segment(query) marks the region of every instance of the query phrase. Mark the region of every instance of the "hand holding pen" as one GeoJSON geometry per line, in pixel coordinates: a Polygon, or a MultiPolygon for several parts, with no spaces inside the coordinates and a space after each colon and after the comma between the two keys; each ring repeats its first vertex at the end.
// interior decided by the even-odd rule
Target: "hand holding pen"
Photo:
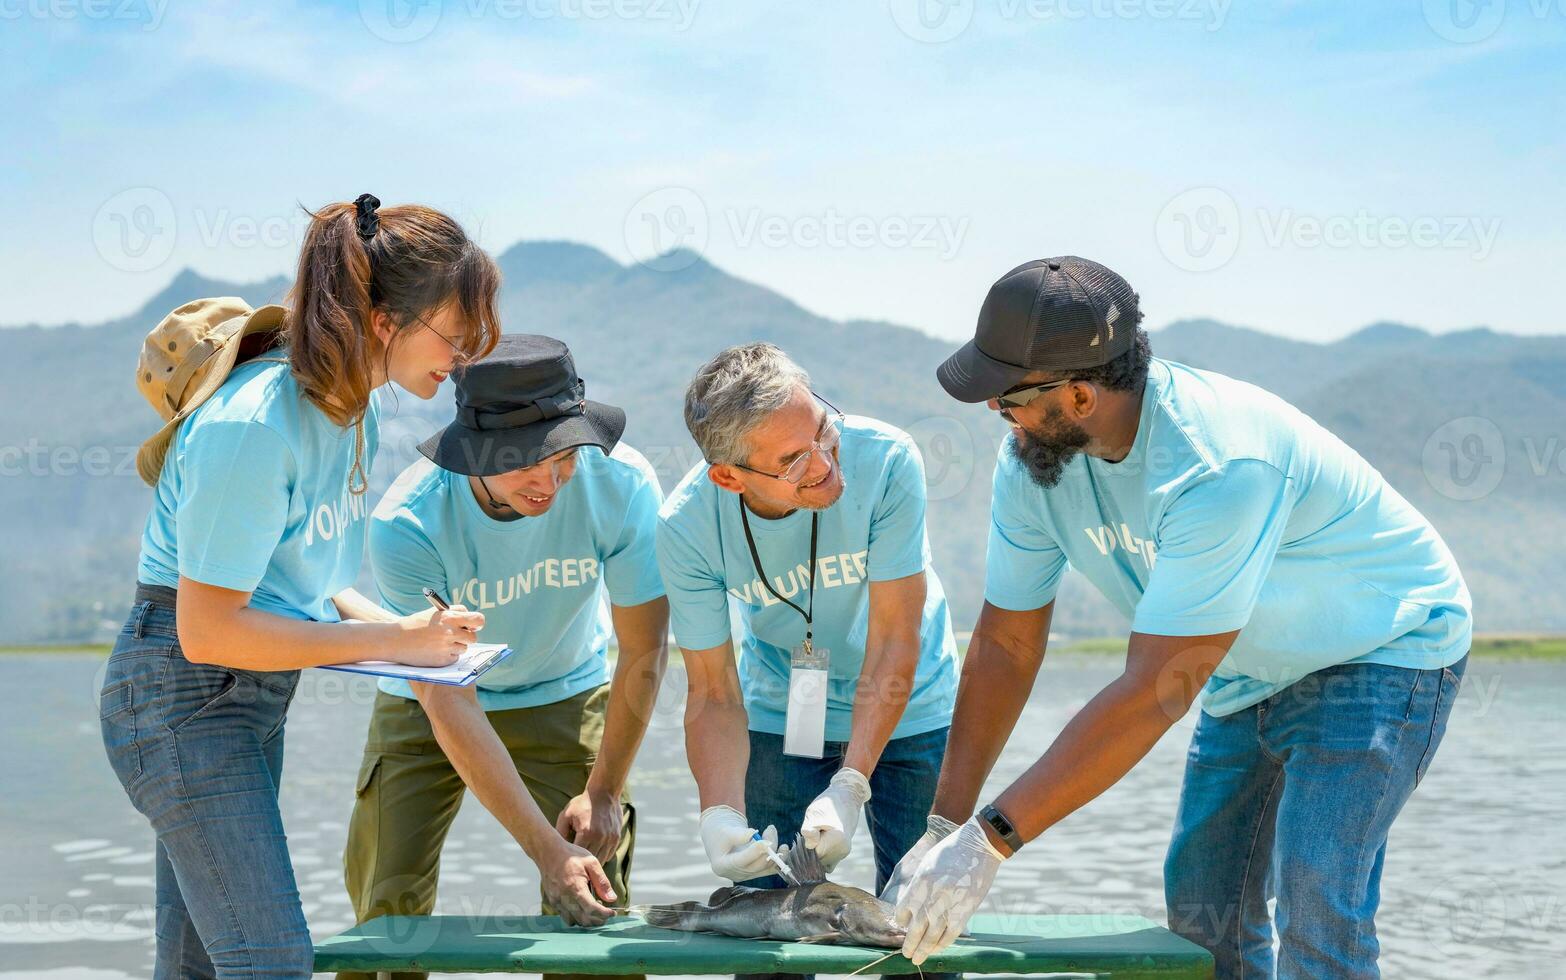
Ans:
{"type": "Polygon", "coordinates": [[[462,614],[477,618],[476,624],[472,624],[470,617],[466,625],[453,620],[453,625],[457,625],[475,634],[483,626],[484,616],[480,613],[472,613],[463,606],[453,606],[449,604],[433,589],[425,586],[422,590],[425,597],[435,609],[443,613],[448,612],[462,614]]]}
{"type": "Polygon", "coordinates": [[[445,602],[433,589],[426,588],[422,591],[432,607],[428,610],[399,618],[398,623],[402,628],[396,654],[388,658],[400,663],[418,666],[447,666],[454,662],[476,638],[476,633],[484,624],[484,615],[445,602]]]}

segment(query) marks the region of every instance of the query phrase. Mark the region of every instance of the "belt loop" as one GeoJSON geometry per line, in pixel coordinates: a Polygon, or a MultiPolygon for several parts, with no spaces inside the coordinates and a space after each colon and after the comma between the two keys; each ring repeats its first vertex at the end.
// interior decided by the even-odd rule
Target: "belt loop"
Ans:
{"type": "Polygon", "coordinates": [[[144,625],[146,617],[153,603],[145,600],[137,604],[133,613],[132,624],[132,635],[139,640],[144,637],[144,625]]]}

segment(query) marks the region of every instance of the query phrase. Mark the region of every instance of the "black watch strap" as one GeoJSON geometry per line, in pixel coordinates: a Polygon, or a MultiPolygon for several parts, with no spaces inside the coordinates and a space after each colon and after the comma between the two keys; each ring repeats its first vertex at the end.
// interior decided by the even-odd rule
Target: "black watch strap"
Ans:
{"type": "Polygon", "coordinates": [[[984,807],[980,813],[980,818],[991,826],[999,836],[1013,852],[1020,850],[1024,843],[1012,823],[992,803],[984,807]]]}

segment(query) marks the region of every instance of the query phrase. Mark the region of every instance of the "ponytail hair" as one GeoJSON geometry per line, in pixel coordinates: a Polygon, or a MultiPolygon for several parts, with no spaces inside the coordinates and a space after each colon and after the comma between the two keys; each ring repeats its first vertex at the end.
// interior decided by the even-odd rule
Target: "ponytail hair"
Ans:
{"type": "Polygon", "coordinates": [[[377,361],[384,365],[390,352],[372,329],[372,312],[383,311],[402,331],[416,327],[438,309],[454,301],[465,327],[460,349],[472,360],[490,353],[501,335],[496,299],[501,278],[497,265],[447,214],[419,205],[393,206],[373,212],[362,237],[356,203],[332,203],[312,213],[288,303],[287,338],[291,371],[302,393],[337,425],[356,427],[359,443],[355,457],[356,493],[363,492],[362,425],[375,383],[377,361]]]}

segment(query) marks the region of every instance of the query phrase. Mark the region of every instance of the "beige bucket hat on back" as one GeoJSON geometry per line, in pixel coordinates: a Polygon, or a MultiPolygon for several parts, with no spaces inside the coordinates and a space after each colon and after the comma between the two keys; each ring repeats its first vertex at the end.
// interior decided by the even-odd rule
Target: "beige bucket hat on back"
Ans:
{"type": "Polygon", "coordinates": [[[216,392],[239,360],[259,354],[282,342],[286,308],[274,304],[253,309],[243,300],[234,296],[195,300],[176,309],[148,334],[137,365],[137,387],[165,422],[164,426],[140,447],[136,460],[138,474],[150,487],[158,482],[166,454],[180,423],[216,392]]]}

